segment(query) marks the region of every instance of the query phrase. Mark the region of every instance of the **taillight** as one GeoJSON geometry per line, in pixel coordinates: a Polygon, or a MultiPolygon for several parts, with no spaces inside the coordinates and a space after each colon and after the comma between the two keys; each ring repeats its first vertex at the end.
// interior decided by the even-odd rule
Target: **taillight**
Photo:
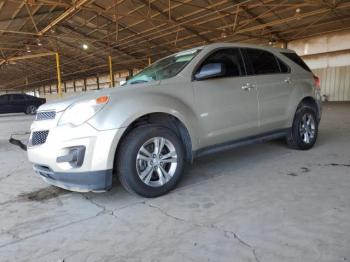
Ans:
{"type": "Polygon", "coordinates": [[[314,78],[316,89],[320,90],[321,86],[320,88],[320,79],[318,77],[314,75],[314,78]]]}

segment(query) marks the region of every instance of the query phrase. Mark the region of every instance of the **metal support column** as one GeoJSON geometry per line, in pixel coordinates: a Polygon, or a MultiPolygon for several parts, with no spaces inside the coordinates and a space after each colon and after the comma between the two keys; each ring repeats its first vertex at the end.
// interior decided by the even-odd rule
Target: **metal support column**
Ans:
{"type": "Polygon", "coordinates": [[[113,87],[114,85],[114,79],[113,72],[112,63],[112,59],[110,55],[109,56],[109,67],[110,83],[110,87],[113,87]]]}
{"type": "Polygon", "coordinates": [[[60,98],[62,95],[61,79],[60,66],[60,61],[58,52],[56,52],[56,61],[57,77],[57,82],[58,80],[57,84],[58,94],[60,98]]]}

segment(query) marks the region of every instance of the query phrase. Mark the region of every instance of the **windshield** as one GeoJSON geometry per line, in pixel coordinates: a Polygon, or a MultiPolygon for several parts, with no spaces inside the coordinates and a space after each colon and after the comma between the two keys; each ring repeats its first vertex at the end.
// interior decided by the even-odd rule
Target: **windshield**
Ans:
{"type": "Polygon", "coordinates": [[[178,53],[159,60],[146,68],[127,81],[125,84],[132,84],[148,82],[152,81],[161,80],[173,77],[179,73],[200,51],[202,49],[193,49],[185,51],[178,53]]]}

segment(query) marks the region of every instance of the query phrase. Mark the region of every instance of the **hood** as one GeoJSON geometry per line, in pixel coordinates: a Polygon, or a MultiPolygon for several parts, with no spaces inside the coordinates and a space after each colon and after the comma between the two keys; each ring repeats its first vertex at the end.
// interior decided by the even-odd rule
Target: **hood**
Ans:
{"type": "Polygon", "coordinates": [[[54,111],[59,112],[63,111],[72,104],[74,103],[96,98],[100,96],[106,95],[111,97],[115,96],[119,96],[125,93],[134,92],[134,90],[145,87],[149,88],[149,86],[159,85],[159,81],[155,82],[152,82],[152,84],[142,84],[128,85],[121,87],[109,88],[81,93],[67,98],[63,98],[51,101],[44,104],[39,107],[38,111],[54,111]]]}

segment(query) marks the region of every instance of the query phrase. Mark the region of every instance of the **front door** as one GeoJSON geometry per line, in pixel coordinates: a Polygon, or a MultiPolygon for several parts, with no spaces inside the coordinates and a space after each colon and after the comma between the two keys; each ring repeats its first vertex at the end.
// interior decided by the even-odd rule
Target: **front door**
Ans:
{"type": "Polygon", "coordinates": [[[196,113],[201,127],[200,144],[203,147],[235,140],[257,134],[258,130],[258,105],[256,85],[254,78],[246,75],[241,54],[238,48],[227,48],[215,51],[204,60],[197,70],[198,73],[201,67],[207,64],[214,63],[219,63],[224,65],[226,73],[220,76],[198,81],[194,79],[193,83],[196,113]]]}

